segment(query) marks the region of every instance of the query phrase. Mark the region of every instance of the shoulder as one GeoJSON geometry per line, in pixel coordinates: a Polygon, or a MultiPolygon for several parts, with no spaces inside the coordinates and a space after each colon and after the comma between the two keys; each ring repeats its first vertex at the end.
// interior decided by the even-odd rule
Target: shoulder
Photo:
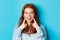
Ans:
{"type": "Polygon", "coordinates": [[[41,29],[45,30],[45,26],[41,24],[40,27],[41,29]]]}
{"type": "Polygon", "coordinates": [[[46,29],[45,26],[41,24],[40,27],[44,33],[45,31],[46,33],[46,29]]]}
{"type": "Polygon", "coordinates": [[[17,24],[14,28],[15,31],[18,27],[18,26],[17,24]]]}
{"type": "Polygon", "coordinates": [[[18,25],[17,24],[14,28],[13,32],[15,32],[19,30],[23,30],[21,28],[20,29],[18,25]]]}
{"type": "Polygon", "coordinates": [[[41,25],[40,26],[43,32],[45,37],[47,37],[47,34],[45,26],[41,25]]]}

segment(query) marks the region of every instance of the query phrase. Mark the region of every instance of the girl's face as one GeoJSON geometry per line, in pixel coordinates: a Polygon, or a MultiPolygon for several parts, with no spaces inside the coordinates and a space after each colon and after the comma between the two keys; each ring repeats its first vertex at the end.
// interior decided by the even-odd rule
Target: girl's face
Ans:
{"type": "Polygon", "coordinates": [[[24,18],[25,18],[27,22],[31,22],[33,20],[34,14],[34,10],[31,8],[25,8],[24,13],[24,18]]]}

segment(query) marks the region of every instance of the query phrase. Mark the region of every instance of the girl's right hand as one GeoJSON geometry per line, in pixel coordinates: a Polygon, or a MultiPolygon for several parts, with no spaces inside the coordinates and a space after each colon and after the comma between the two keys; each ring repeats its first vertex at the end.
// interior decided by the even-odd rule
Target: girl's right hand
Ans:
{"type": "Polygon", "coordinates": [[[25,22],[25,20],[24,18],[23,22],[19,28],[24,29],[27,25],[25,22]]]}

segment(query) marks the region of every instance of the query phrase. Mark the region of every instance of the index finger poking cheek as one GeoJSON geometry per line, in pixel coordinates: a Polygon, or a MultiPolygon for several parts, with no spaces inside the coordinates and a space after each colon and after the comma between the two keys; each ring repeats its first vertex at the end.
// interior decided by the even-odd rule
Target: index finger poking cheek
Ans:
{"type": "Polygon", "coordinates": [[[24,18],[23,23],[25,23],[25,19],[24,18]]]}
{"type": "Polygon", "coordinates": [[[36,24],[36,21],[34,17],[33,19],[36,24]]]}

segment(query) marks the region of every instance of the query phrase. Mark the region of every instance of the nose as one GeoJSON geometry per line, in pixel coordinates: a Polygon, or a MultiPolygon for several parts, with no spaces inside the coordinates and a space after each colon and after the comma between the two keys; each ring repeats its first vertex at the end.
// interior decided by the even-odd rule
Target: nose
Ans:
{"type": "Polygon", "coordinates": [[[31,17],[31,14],[29,12],[28,16],[31,17]]]}

